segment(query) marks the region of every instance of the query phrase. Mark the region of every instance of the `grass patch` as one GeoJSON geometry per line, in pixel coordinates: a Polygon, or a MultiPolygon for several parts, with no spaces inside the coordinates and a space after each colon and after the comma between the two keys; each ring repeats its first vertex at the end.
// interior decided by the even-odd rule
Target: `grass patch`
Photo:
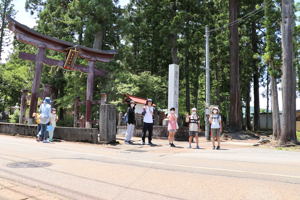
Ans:
{"type": "Polygon", "coordinates": [[[296,132],[297,138],[297,140],[300,141],[300,131],[298,131],[296,132]]]}
{"type": "Polygon", "coordinates": [[[277,150],[288,151],[295,151],[300,152],[300,147],[298,144],[297,146],[289,147],[276,147],[277,150]]]}

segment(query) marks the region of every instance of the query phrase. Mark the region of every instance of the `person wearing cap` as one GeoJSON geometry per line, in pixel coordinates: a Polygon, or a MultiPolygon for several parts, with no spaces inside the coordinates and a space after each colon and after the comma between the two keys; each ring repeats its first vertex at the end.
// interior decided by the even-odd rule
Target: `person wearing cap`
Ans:
{"type": "Polygon", "coordinates": [[[143,119],[144,125],[143,123],[143,127],[142,144],[145,145],[146,132],[148,131],[148,141],[149,145],[153,145],[152,142],[153,124],[153,116],[154,112],[153,103],[152,99],[147,99],[146,103],[143,109],[143,113],[142,113],[144,117],[143,119]]]}
{"type": "Polygon", "coordinates": [[[186,117],[186,122],[189,123],[189,148],[193,148],[192,147],[191,143],[192,145],[193,136],[196,140],[196,148],[200,150],[199,143],[198,135],[200,131],[200,118],[197,114],[197,110],[196,108],[192,108],[192,114],[190,115],[187,114],[186,117]]]}
{"type": "Polygon", "coordinates": [[[53,140],[54,130],[56,126],[56,122],[58,121],[58,117],[56,113],[56,109],[54,108],[53,107],[50,115],[50,119],[49,132],[49,141],[52,142],[53,140]]]}
{"type": "Polygon", "coordinates": [[[41,133],[41,138],[45,144],[49,142],[48,137],[47,125],[50,121],[51,109],[51,101],[50,97],[46,97],[41,105],[39,111],[40,109],[40,115],[41,133]]]}
{"type": "Polygon", "coordinates": [[[133,144],[131,140],[131,139],[133,135],[136,121],[135,118],[135,107],[136,105],[134,101],[130,101],[130,103],[127,110],[127,129],[125,137],[125,144],[133,144]]]}
{"type": "Polygon", "coordinates": [[[212,142],[213,148],[214,149],[220,150],[220,135],[222,131],[222,125],[221,114],[220,116],[218,107],[213,107],[212,109],[212,113],[209,118],[209,121],[211,125],[212,142]],[[215,147],[215,140],[217,140],[219,146],[215,147]]]}

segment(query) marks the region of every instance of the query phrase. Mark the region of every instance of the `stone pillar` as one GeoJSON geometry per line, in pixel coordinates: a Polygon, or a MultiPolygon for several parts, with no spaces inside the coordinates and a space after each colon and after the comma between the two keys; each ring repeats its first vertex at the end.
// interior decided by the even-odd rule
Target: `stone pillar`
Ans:
{"type": "Polygon", "coordinates": [[[74,117],[73,121],[74,119],[73,123],[73,127],[77,127],[77,123],[79,118],[79,108],[78,110],[80,103],[80,97],[76,97],[74,103],[74,117]]]}
{"type": "Polygon", "coordinates": [[[39,47],[38,54],[36,55],[35,64],[35,72],[32,87],[31,94],[31,98],[29,115],[29,119],[28,123],[31,124],[33,123],[33,118],[32,116],[35,111],[36,113],[37,107],[37,103],[39,87],[40,87],[41,77],[43,62],[45,55],[45,51],[46,51],[45,47],[39,47]]]}
{"type": "Polygon", "coordinates": [[[123,113],[121,112],[119,112],[118,117],[118,126],[121,126],[122,125],[122,121],[123,113]]]}
{"type": "Polygon", "coordinates": [[[114,105],[106,104],[102,104],[104,105],[100,105],[100,114],[99,125],[100,139],[99,143],[111,143],[116,141],[116,136],[117,130],[116,123],[117,113],[116,108],[114,105]]]}
{"type": "Polygon", "coordinates": [[[101,104],[106,104],[107,102],[107,94],[105,93],[101,93],[100,96],[101,96],[100,103],[101,104]]]}
{"type": "Polygon", "coordinates": [[[169,67],[169,73],[168,90],[168,110],[173,107],[177,110],[176,111],[177,117],[178,115],[178,110],[179,104],[178,106],[179,96],[179,66],[175,64],[170,64],[169,67]]]}
{"type": "Polygon", "coordinates": [[[21,102],[20,106],[20,110],[19,123],[22,124],[24,123],[25,119],[26,110],[27,106],[27,98],[28,90],[22,90],[21,102]]]}

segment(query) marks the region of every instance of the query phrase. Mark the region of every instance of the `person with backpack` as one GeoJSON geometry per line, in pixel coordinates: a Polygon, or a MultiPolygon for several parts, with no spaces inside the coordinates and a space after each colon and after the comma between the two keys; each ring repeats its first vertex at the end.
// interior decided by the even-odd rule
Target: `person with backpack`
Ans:
{"type": "Polygon", "coordinates": [[[168,138],[170,147],[176,147],[173,142],[174,142],[174,137],[176,132],[178,128],[177,117],[175,113],[175,108],[171,108],[170,111],[170,112],[167,117],[168,121],[168,132],[169,134],[168,138]]]}
{"type": "Polygon", "coordinates": [[[213,150],[215,149],[219,150],[220,148],[220,135],[222,132],[222,125],[221,114],[220,116],[218,107],[213,107],[212,109],[212,113],[209,118],[209,121],[211,125],[211,130],[212,138],[213,150]],[[219,146],[215,147],[215,142],[217,140],[218,145],[219,146]]]}
{"type": "Polygon", "coordinates": [[[131,140],[132,137],[134,132],[136,120],[135,119],[135,107],[136,105],[134,101],[130,101],[129,107],[128,107],[125,119],[125,121],[127,125],[127,129],[125,137],[125,144],[133,144],[131,140]]]}
{"type": "Polygon", "coordinates": [[[153,124],[154,120],[153,119],[154,112],[153,103],[152,99],[147,99],[145,106],[143,107],[143,111],[142,113],[144,117],[143,118],[143,123],[144,121],[143,127],[142,144],[145,145],[146,132],[148,131],[148,141],[149,145],[153,145],[152,140],[153,128],[153,124]]]}
{"type": "Polygon", "coordinates": [[[197,110],[196,108],[192,108],[192,114],[190,115],[187,114],[186,117],[186,121],[189,125],[189,148],[192,148],[192,145],[191,145],[193,138],[194,137],[196,141],[196,148],[200,150],[199,143],[198,135],[200,131],[200,118],[197,114],[197,110]]]}
{"type": "Polygon", "coordinates": [[[48,125],[50,121],[51,109],[51,101],[50,97],[46,97],[40,107],[40,115],[41,133],[41,139],[42,139],[44,143],[49,143],[48,136],[47,125],[48,125]]]}

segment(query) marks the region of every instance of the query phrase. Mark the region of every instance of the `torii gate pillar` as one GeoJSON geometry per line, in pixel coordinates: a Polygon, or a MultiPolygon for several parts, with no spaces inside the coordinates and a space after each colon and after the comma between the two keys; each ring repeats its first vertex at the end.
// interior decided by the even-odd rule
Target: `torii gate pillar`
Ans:
{"type": "Polygon", "coordinates": [[[29,118],[28,123],[31,124],[33,123],[33,119],[32,116],[35,111],[36,113],[37,105],[38,92],[41,80],[41,76],[42,70],[43,62],[45,55],[46,50],[45,46],[39,46],[38,49],[38,54],[36,55],[35,64],[35,72],[32,86],[31,95],[30,109],[29,114],[29,118]]]}

